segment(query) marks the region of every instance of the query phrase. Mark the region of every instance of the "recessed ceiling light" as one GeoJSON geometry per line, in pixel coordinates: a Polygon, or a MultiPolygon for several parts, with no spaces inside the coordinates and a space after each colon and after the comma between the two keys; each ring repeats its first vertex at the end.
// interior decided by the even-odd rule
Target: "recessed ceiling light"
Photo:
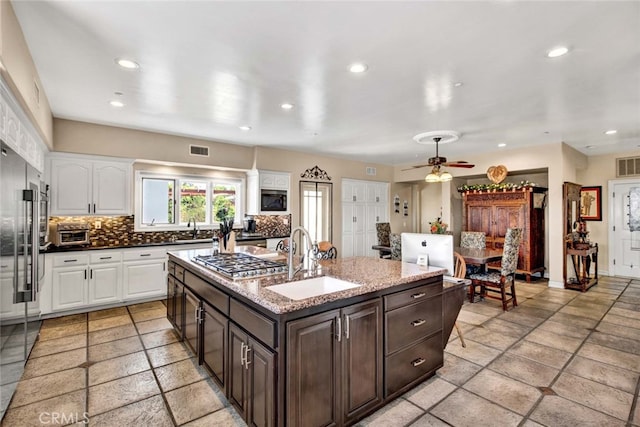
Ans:
{"type": "Polygon", "coordinates": [[[125,106],[126,105],[122,102],[117,100],[111,100],[109,103],[112,107],[121,108],[125,106]]]}
{"type": "Polygon", "coordinates": [[[132,60],[121,58],[116,58],[115,61],[118,65],[124,68],[129,69],[137,69],[141,66],[139,64],[132,60]]]}
{"type": "Polygon", "coordinates": [[[608,130],[604,132],[607,135],[613,135],[617,133],[617,130],[613,129],[609,130],[608,130]]]}
{"type": "Polygon", "coordinates": [[[250,126],[240,126],[239,129],[241,129],[243,131],[248,131],[252,129],[250,126]]]}
{"type": "Polygon", "coordinates": [[[498,146],[499,147],[501,148],[506,146],[508,144],[504,143],[499,143],[498,146]]]}
{"type": "Polygon", "coordinates": [[[452,85],[455,87],[459,87],[463,86],[464,83],[462,82],[456,82],[452,85]]]}
{"type": "Polygon", "coordinates": [[[287,110],[289,110],[293,108],[294,107],[293,104],[289,103],[283,103],[282,105],[281,103],[281,108],[287,110]]]}
{"type": "Polygon", "coordinates": [[[562,56],[566,54],[569,50],[567,47],[563,46],[559,46],[548,51],[547,56],[550,58],[554,58],[562,56]]]}
{"type": "Polygon", "coordinates": [[[351,64],[349,68],[349,71],[353,73],[362,73],[366,71],[367,71],[368,67],[366,64],[360,63],[353,63],[355,64],[351,64]]]}

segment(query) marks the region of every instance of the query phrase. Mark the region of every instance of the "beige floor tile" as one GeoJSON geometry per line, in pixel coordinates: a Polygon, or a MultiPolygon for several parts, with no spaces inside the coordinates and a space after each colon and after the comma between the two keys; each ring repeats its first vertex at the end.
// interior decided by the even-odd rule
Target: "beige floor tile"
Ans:
{"type": "Polygon", "coordinates": [[[479,373],[464,385],[465,389],[521,415],[525,416],[536,403],[541,396],[539,389],[521,382],[502,375],[490,370],[485,369],[479,373]]]}
{"type": "Polygon", "coordinates": [[[485,366],[501,354],[501,351],[487,346],[469,339],[465,339],[466,347],[458,346],[448,346],[446,351],[461,358],[462,358],[479,365],[485,366]]]}
{"type": "Polygon", "coordinates": [[[527,327],[536,327],[546,319],[542,318],[528,314],[518,309],[518,310],[511,309],[510,311],[506,312],[498,317],[498,319],[518,324],[527,327]]]}
{"type": "Polygon", "coordinates": [[[236,411],[230,408],[224,408],[183,425],[186,427],[210,427],[214,426],[225,427],[245,427],[246,423],[241,418],[236,411]]]}
{"type": "Polygon", "coordinates": [[[83,332],[83,334],[67,336],[61,338],[42,341],[37,341],[31,351],[30,358],[35,358],[49,355],[86,347],[87,345],[87,334],[83,332]]]}
{"type": "Polygon", "coordinates": [[[78,349],[37,358],[29,359],[25,367],[23,378],[27,379],[36,377],[77,367],[85,362],[86,362],[86,347],[78,349]]]}
{"type": "Polygon", "coordinates": [[[533,342],[524,340],[517,343],[507,352],[511,354],[527,358],[542,364],[559,369],[565,365],[573,354],[533,342]]]}
{"type": "Polygon", "coordinates": [[[541,324],[536,330],[541,331],[539,330],[552,332],[558,335],[584,340],[592,331],[590,328],[580,327],[569,324],[556,321],[552,320],[548,320],[541,324]]]}
{"type": "Polygon", "coordinates": [[[495,318],[490,320],[483,324],[483,328],[484,327],[495,332],[507,335],[518,338],[520,338],[530,332],[533,326],[529,326],[521,325],[511,322],[506,321],[499,319],[495,318]]]}
{"type": "Polygon", "coordinates": [[[3,426],[9,427],[32,426],[56,425],[67,424],[60,421],[63,415],[65,420],[72,422],[81,422],[86,421],[85,412],[86,394],[84,390],[76,391],[26,405],[18,407],[13,406],[7,411],[2,423],[3,426]]]}
{"type": "Polygon", "coordinates": [[[107,329],[89,333],[89,337],[88,342],[89,346],[91,346],[103,343],[117,340],[129,337],[136,336],[137,332],[134,326],[131,324],[129,325],[107,329]]]}
{"type": "Polygon", "coordinates": [[[465,383],[470,378],[478,372],[482,367],[478,365],[453,355],[445,351],[444,356],[444,366],[437,371],[437,375],[449,382],[459,386],[465,383]]]}
{"type": "Polygon", "coordinates": [[[477,303],[471,303],[465,300],[462,310],[466,312],[477,313],[475,314],[483,315],[489,317],[494,317],[502,313],[502,309],[497,307],[490,306],[481,302],[477,303]]]}
{"type": "Polygon", "coordinates": [[[549,347],[571,353],[575,352],[584,340],[561,335],[542,329],[538,328],[526,336],[524,340],[529,341],[549,347]]]}
{"type": "Polygon", "coordinates": [[[622,351],[639,355],[640,353],[640,342],[634,339],[626,338],[598,332],[594,332],[587,340],[587,342],[622,351]]]}
{"type": "Polygon", "coordinates": [[[88,410],[90,418],[113,409],[122,407],[131,403],[142,400],[160,393],[159,388],[151,371],[145,371],[140,373],[113,381],[93,386],[89,388],[89,397],[88,410]]]}
{"type": "Polygon", "coordinates": [[[89,386],[91,386],[145,371],[151,369],[144,351],[140,352],[105,360],[89,366],[89,386]]]}
{"type": "Polygon", "coordinates": [[[84,334],[87,332],[87,322],[82,322],[78,323],[72,323],[67,325],[52,327],[40,331],[39,340],[41,341],[60,338],[73,335],[84,334]]]}
{"type": "Polygon", "coordinates": [[[483,314],[480,314],[465,310],[460,312],[458,316],[459,321],[473,325],[480,325],[492,318],[491,317],[483,314]]]}
{"type": "Polygon", "coordinates": [[[521,307],[534,307],[554,312],[561,308],[563,304],[547,301],[536,299],[529,299],[518,305],[521,307]]]}
{"type": "Polygon", "coordinates": [[[633,328],[620,325],[615,325],[604,321],[598,324],[596,331],[599,332],[616,336],[627,338],[638,341],[640,341],[640,329],[633,328]]]}
{"type": "Polygon", "coordinates": [[[131,316],[136,323],[142,322],[155,319],[162,318],[167,318],[167,312],[166,307],[163,306],[162,308],[156,308],[147,310],[139,311],[135,311],[131,313],[131,316]]]}
{"type": "Polygon", "coordinates": [[[589,343],[585,343],[577,354],[584,357],[602,362],[626,369],[629,369],[635,372],[640,372],[640,356],[601,346],[589,343]]]}
{"type": "Polygon", "coordinates": [[[550,317],[549,320],[558,322],[562,324],[580,328],[592,329],[598,324],[599,320],[570,314],[562,312],[558,312],[550,317]]]}
{"type": "Polygon", "coordinates": [[[154,368],[172,363],[189,358],[193,355],[187,350],[183,344],[178,342],[164,346],[146,350],[152,365],[154,368]]]}
{"type": "Polygon", "coordinates": [[[505,350],[514,344],[519,338],[499,333],[483,327],[478,327],[464,334],[464,339],[469,339],[487,346],[500,350],[505,350]]]}
{"type": "Polygon", "coordinates": [[[202,381],[180,388],[171,391],[165,394],[166,399],[174,416],[175,421],[179,425],[201,417],[205,415],[223,408],[224,406],[217,393],[213,389],[214,385],[208,381],[202,381]]]}
{"type": "Polygon", "coordinates": [[[89,321],[89,332],[94,332],[106,329],[124,326],[129,325],[133,322],[128,314],[126,315],[108,317],[96,320],[89,321]]]}
{"type": "Polygon", "coordinates": [[[159,301],[153,301],[149,302],[130,305],[127,307],[130,313],[133,313],[146,310],[164,308],[166,311],[166,306],[164,305],[162,300],[157,300],[159,301]]]}
{"type": "Polygon", "coordinates": [[[621,420],[627,420],[633,403],[633,394],[628,393],[590,380],[567,373],[563,373],[554,384],[552,388],[558,395],[593,409],[598,410],[621,420]]]}
{"type": "Polygon", "coordinates": [[[516,426],[522,421],[522,417],[491,402],[464,390],[460,389],[450,395],[429,412],[432,414],[452,425],[461,426],[488,427],[494,427],[499,424],[501,427],[516,426]]]}
{"type": "Polygon", "coordinates": [[[577,356],[569,363],[564,372],[569,373],[607,385],[629,393],[635,393],[636,386],[640,377],[639,373],[631,371],[608,364],[577,356]]]}
{"type": "Polygon", "coordinates": [[[563,427],[590,426],[623,427],[626,423],[615,418],[594,410],[570,401],[559,396],[545,396],[530,415],[530,419],[546,426],[563,427]]]}
{"type": "Polygon", "coordinates": [[[173,325],[165,318],[159,318],[151,320],[137,323],[136,322],[136,326],[140,334],[145,334],[149,333],[173,328],[173,325]]]}
{"type": "Polygon", "coordinates": [[[515,355],[505,353],[488,366],[488,368],[499,373],[520,381],[524,382],[535,387],[546,387],[550,385],[559,372],[559,370],[536,362],[532,360],[515,355]]]}
{"type": "Polygon", "coordinates": [[[77,314],[58,317],[43,320],[42,325],[42,330],[48,329],[53,327],[57,327],[66,326],[71,324],[85,322],[87,319],[87,313],[80,313],[82,314],[77,314]]]}
{"type": "Polygon", "coordinates": [[[88,320],[90,321],[94,320],[98,320],[110,317],[128,315],[127,307],[117,307],[103,310],[94,311],[88,313],[88,320]]]}
{"type": "Polygon", "coordinates": [[[424,413],[422,410],[410,402],[402,398],[398,398],[390,403],[361,422],[358,426],[375,427],[387,427],[392,425],[403,426],[409,425],[414,420],[424,413]]]}
{"type": "Polygon", "coordinates": [[[419,407],[425,410],[429,409],[443,399],[457,388],[457,386],[441,379],[440,377],[435,376],[423,383],[412,390],[404,394],[402,397],[419,407]]]}
{"type": "Polygon", "coordinates": [[[85,388],[86,384],[86,378],[85,369],[81,368],[76,368],[58,372],[20,381],[17,387],[10,406],[13,408],[29,404],[38,401],[50,398],[85,388]]]}
{"type": "Polygon", "coordinates": [[[142,335],[140,337],[143,343],[144,347],[148,349],[173,343],[178,341],[178,337],[176,332],[172,329],[165,329],[163,330],[142,335]]]}
{"type": "Polygon", "coordinates": [[[411,427],[447,427],[450,425],[427,413],[418,419],[409,426],[411,427]]]}
{"type": "Polygon", "coordinates": [[[197,365],[197,361],[194,357],[154,369],[158,381],[161,387],[164,392],[209,378],[207,372],[201,367],[197,365]]]}
{"type": "MultiPolygon", "coordinates": [[[[161,396],[157,395],[150,398],[121,407],[97,416],[91,417],[90,422],[91,427],[133,426],[173,427],[174,425],[170,415],[161,396]]],[[[216,424],[209,424],[212,426],[216,424]]]]}
{"type": "Polygon", "coordinates": [[[135,336],[104,343],[88,347],[89,357],[89,361],[96,362],[121,356],[132,353],[138,352],[143,350],[143,349],[139,336],[135,336]]]}

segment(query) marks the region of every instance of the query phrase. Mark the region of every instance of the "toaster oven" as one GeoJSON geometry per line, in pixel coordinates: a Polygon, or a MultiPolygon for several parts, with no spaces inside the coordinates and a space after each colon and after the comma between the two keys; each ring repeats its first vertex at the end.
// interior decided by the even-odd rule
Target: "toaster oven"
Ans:
{"type": "Polygon", "coordinates": [[[50,237],[53,244],[57,246],[80,246],[89,244],[89,234],[90,228],[88,223],[59,223],[50,225],[50,237]]]}

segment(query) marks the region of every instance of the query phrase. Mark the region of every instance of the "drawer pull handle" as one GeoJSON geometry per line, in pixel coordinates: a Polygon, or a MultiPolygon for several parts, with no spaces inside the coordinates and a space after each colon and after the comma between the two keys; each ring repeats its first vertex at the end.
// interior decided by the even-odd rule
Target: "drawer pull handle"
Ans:
{"type": "Polygon", "coordinates": [[[416,299],[423,297],[426,295],[424,292],[420,292],[420,293],[413,294],[412,293],[411,298],[416,299]]]}
{"type": "Polygon", "coordinates": [[[65,263],[72,262],[76,262],[79,260],[75,259],[67,259],[69,260],[64,260],[65,263]]]}
{"type": "Polygon", "coordinates": [[[426,320],[422,319],[418,319],[411,322],[411,325],[414,327],[420,326],[426,323],[426,320]]]}
{"type": "Polygon", "coordinates": [[[245,352],[244,348],[245,346],[244,342],[241,342],[240,356],[240,360],[241,366],[244,366],[245,364],[245,352]]]}
{"type": "Polygon", "coordinates": [[[411,362],[412,366],[415,367],[416,367],[422,364],[426,361],[424,358],[419,358],[411,362]]]}
{"type": "Polygon", "coordinates": [[[151,254],[140,254],[140,257],[146,257],[151,256],[151,254]]]}
{"type": "Polygon", "coordinates": [[[100,257],[101,261],[102,260],[112,259],[112,257],[110,256],[106,257],[100,257]]]}

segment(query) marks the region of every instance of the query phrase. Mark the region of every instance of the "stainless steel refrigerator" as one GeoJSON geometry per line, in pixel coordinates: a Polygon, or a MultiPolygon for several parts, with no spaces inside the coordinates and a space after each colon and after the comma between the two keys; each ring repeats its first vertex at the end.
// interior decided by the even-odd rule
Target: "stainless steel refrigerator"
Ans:
{"type": "Polygon", "coordinates": [[[4,413],[24,369],[24,365],[37,337],[40,326],[37,298],[40,285],[44,275],[44,256],[40,249],[47,241],[48,204],[47,187],[42,181],[41,174],[0,139],[0,333],[1,340],[0,357],[0,419],[4,413]]]}

